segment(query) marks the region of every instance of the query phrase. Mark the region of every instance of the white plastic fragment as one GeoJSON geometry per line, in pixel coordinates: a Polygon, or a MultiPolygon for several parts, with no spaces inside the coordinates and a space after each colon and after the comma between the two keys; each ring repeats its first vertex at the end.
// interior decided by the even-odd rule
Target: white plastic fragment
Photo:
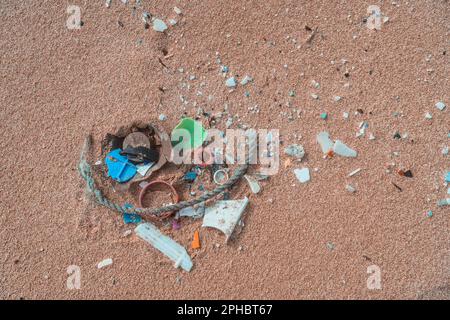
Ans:
{"type": "Polygon", "coordinates": [[[248,175],[244,175],[244,177],[247,181],[249,185],[251,190],[254,194],[258,194],[261,190],[261,188],[257,180],[253,177],[248,175]]]}
{"type": "Polygon", "coordinates": [[[441,150],[442,155],[447,156],[449,153],[449,148],[450,147],[446,146],[444,148],[443,146],[442,152],[441,150]]]}
{"type": "Polygon", "coordinates": [[[348,176],[351,177],[355,175],[361,171],[361,168],[359,168],[355,170],[351,172],[350,172],[348,176]]]}
{"type": "Polygon", "coordinates": [[[100,269],[101,269],[110,265],[112,265],[113,261],[111,258],[107,258],[109,259],[104,259],[104,260],[98,263],[97,268],[100,269]]]}
{"type": "Polygon", "coordinates": [[[355,157],[357,156],[357,152],[346,145],[341,141],[337,139],[333,147],[333,151],[337,154],[344,157],[355,157]]]}
{"type": "Polygon", "coordinates": [[[171,259],[175,263],[174,266],[176,268],[180,267],[184,270],[188,272],[191,270],[193,265],[191,259],[188,254],[184,247],[183,247],[176,242],[170,238],[162,234],[153,224],[149,223],[142,223],[135,228],[135,232],[139,237],[147,242],[171,259]]]}
{"type": "Polygon", "coordinates": [[[177,8],[179,7],[174,7],[174,11],[177,15],[181,15],[182,13],[181,9],[177,8]]]}
{"type": "Polygon", "coordinates": [[[164,32],[168,28],[165,22],[160,19],[157,19],[153,20],[153,29],[158,32],[164,32]]]}
{"type": "Polygon", "coordinates": [[[428,111],[425,115],[425,118],[429,120],[431,120],[433,118],[431,113],[429,112],[428,111]]]}
{"type": "Polygon", "coordinates": [[[303,146],[302,145],[294,144],[290,144],[292,145],[288,145],[284,150],[285,154],[292,157],[296,158],[298,160],[302,160],[302,159],[305,155],[305,151],[303,146]]]}
{"type": "Polygon", "coordinates": [[[450,204],[450,198],[445,198],[447,199],[442,199],[438,201],[438,206],[440,207],[449,206],[450,204]]]}
{"type": "Polygon", "coordinates": [[[320,87],[320,83],[314,80],[312,80],[311,83],[314,88],[319,89],[320,87]]]}
{"type": "Polygon", "coordinates": [[[235,88],[237,84],[235,77],[232,77],[228,78],[225,82],[226,86],[230,88],[235,88]]]}
{"type": "Polygon", "coordinates": [[[357,137],[360,137],[365,135],[366,131],[366,130],[369,126],[370,125],[366,122],[364,121],[359,124],[359,132],[357,133],[357,137]]]}
{"type": "Polygon", "coordinates": [[[156,163],[153,162],[151,163],[145,164],[141,164],[136,166],[137,170],[137,171],[141,176],[145,176],[150,168],[156,163]]]}
{"type": "Polygon", "coordinates": [[[309,181],[310,181],[310,173],[309,168],[303,168],[301,169],[296,169],[295,168],[294,173],[296,177],[300,183],[305,183],[309,181]]]}
{"type": "Polygon", "coordinates": [[[167,116],[164,114],[160,114],[158,118],[159,118],[160,121],[164,121],[167,120],[167,116]]]}
{"type": "Polygon", "coordinates": [[[335,102],[339,102],[342,98],[341,96],[334,96],[333,99],[335,102]]]}
{"type": "Polygon", "coordinates": [[[253,80],[253,78],[247,75],[241,80],[240,84],[244,86],[250,82],[254,81],[253,80]]]}
{"type": "Polygon", "coordinates": [[[346,190],[351,193],[355,193],[356,191],[356,189],[351,185],[346,185],[346,190]]]}
{"type": "Polygon", "coordinates": [[[142,17],[142,21],[146,24],[148,24],[151,19],[151,14],[147,12],[143,12],[142,17]]]}
{"type": "Polygon", "coordinates": [[[435,106],[435,107],[441,111],[443,111],[446,107],[446,105],[441,101],[440,101],[436,103],[435,106]]]}
{"type": "Polygon", "coordinates": [[[226,241],[228,241],[241,217],[249,202],[249,200],[246,196],[243,200],[225,200],[217,201],[213,206],[205,208],[205,215],[203,221],[202,227],[210,227],[215,228],[223,232],[226,236],[226,241]]]}
{"type": "Polygon", "coordinates": [[[204,205],[199,205],[199,206],[196,210],[193,206],[184,208],[179,211],[178,212],[176,216],[179,217],[190,217],[196,219],[201,218],[204,214],[205,209],[204,205]]]}
{"type": "Polygon", "coordinates": [[[317,141],[319,144],[323,153],[325,154],[329,152],[329,151],[333,149],[333,143],[329,136],[328,132],[322,132],[317,135],[317,141]]]}
{"type": "Polygon", "coordinates": [[[106,0],[105,5],[108,9],[111,5],[112,0],[106,0]]]}

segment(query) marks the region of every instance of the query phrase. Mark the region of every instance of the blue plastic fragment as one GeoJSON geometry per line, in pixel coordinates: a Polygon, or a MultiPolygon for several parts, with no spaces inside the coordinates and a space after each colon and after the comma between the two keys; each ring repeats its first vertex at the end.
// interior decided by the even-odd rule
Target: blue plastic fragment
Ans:
{"type": "MultiPolygon", "coordinates": [[[[123,220],[125,224],[132,224],[130,223],[136,224],[140,223],[142,220],[141,216],[140,216],[136,214],[124,213],[123,216],[123,220]]],[[[133,205],[127,203],[122,206],[126,209],[133,209],[133,205]]]]}
{"type": "Polygon", "coordinates": [[[108,170],[108,176],[120,183],[123,183],[128,181],[134,177],[137,171],[136,167],[124,156],[120,155],[121,149],[115,149],[107,154],[105,160],[108,170]]]}
{"type": "Polygon", "coordinates": [[[194,182],[197,177],[197,173],[192,171],[187,173],[186,173],[184,177],[184,181],[185,180],[189,182],[194,182]]]}
{"type": "Polygon", "coordinates": [[[449,183],[450,183],[450,171],[448,172],[447,173],[445,179],[446,182],[449,183]]]}

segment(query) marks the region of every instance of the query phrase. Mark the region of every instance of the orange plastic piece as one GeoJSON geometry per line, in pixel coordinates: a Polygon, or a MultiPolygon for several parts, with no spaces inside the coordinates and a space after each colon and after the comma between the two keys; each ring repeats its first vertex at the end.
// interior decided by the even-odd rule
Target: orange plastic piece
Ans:
{"type": "Polygon", "coordinates": [[[199,237],[199,233],[200,232],[196,231],[194,233],[194,238],[192,242],[192,249],[199,249],[201,246],[199,237]]]}
{"type": "Polygon", "coordinates": [[[334,156],[334,152],[335,151],[331,150],[329,151],[328,151],[326,155],[327,155],[328,158],[332,158],[334,156]]]}

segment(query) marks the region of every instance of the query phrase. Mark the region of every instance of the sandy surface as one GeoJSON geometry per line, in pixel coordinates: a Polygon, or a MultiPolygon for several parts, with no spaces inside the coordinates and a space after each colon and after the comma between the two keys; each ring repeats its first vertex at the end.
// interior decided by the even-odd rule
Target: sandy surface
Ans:
{"type": "Polygon", "coordinates": [[[102,1],[0,1],[0,105],[2,165],[0,180],[0,299],[67,298],[71,299],[136,298],[161,299],[274,298],[278,299],[331,298],[372,299],[450,297],[449,208],[436,208],[436,200],[446,197],[443,175],[449,167],[449,158],[441,155],[442,148],[449,143],[450,108],[440,112],[433,105],[441,100],[450,106],[449,43],[450,2],[446,1],[386,1],[230,1],[144,0],[133,16],[133,6],[115,1],[109,10],[102,1]],[[167,258],[134,236],[123,237],[123,233],[133,227],[123,225],[120,215],[92,204],[84,195],[84,185],[76,170],[81,146],[87,132],[98,139],[115,128],[136,119],[156,121],[161,112],[169,117],[163,124],[168,130],[175,125],[184,112],[193,117],[198,107],[211,112],[223,111],[225,102],[242,123],[257,128],[279,128],[284,144],[301,143],[308,153],[303,163],[284,166],[286,157],[282,155],[280,172],[263,184],[263,192],[253,196],[244,183],[232,197],[250,196],[251,204],[244,217],[245,226],[227,246],[221,233],[201,229],[202,250],[191,251],[192,232],[200,223],[185,221],[180,231],[169,233],[190,250],[195,266],[190,274],[173,268],[167,258]],[[324,160],[314,136],[324,129],[334,138],[343,140],[359,152],[357,159],[336,158],[324,160]],[[254,83],[229,93],[216,60],[216,51],[232,75],[252,75],[254,83]],[[363,22],[369,4],[377,4],[390,19],[379,32],[367,29],[363,22]],[[159,18],[180,20],[163,34],[144,28],[141,18],[143,8],[159,18]],[[82,7],[82,30],[66,29],[68,3],[82,7]],[[366,284],[369,265],[378,265],[382,273],[382,290],[368,290],[366,284]],[[81,271],[81,290],[67,290],[68,266],[77,264],[81,271]],[[313,170],[310,183],[299,185],[292,169],[304,166],[313,170]],[[376,140],[355,137],[360,121],[367,121],[376,140]],[[413,179],[397,176],[398,168],[412,169],[413,179]],[[96,263],[112,257],[113,265],[99,270],[96,263]],[[292,109],[301,109],[300,117],[289,121],[288,116],[292,109]],[[349,182],[358,189],[354,195],[344,189],[349,182]],[[409,137],[399,140],[392,139],[397,130],[409,137]],[[305,26],[317,31],[311,42],[305,26]],[[348,173],[359,167],[363,170],[349,179],[348,173]],[[385,172],[387,163],[395,163],[392,173],[385,172]],[[179,18],[173,11],[174,5],[184,12],[179,18]],[[249,112],[248,108],[259,105],[259,114],[249,112]],[[330,115],[326,122],[318,116],[325,111],[330,115]],[[311,80],[319,81],[321,89],[312,87],[311,80]],[[351,114],[346,122],[341,115],[345,110],[351,114]],[[425,120],[424,113],[432,112],[433,120],[425,120]],[[310,93],[318,93],[320,100],[311,99],[310,93]],[[433,210],[433,218],[425,217],[427,210],[433,210]],[[332,100],[336,94],[343,98],[337,103],[332,100]],[[184,111],[181,95],[188,101],[184,111]],[[402,193],[390,182],[394,182],[403,189],[402,193]],[[289,97],[289,90],[295,90],[295,97],[289,97]],[[355,116],[356,109],[365,112],[355,116]]]}

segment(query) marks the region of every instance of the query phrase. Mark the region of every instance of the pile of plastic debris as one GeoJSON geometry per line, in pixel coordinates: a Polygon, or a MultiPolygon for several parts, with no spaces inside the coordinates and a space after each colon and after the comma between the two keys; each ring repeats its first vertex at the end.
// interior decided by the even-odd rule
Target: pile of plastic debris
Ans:
{"type": "MultiPolygon", "coordinates": [[[[128,202],[121,206],[111,205],[106,206],[122,212],[124,224],[136,224],[135,233],[172,260],[176,267],[180,267],[187,271],[191,270],[193,263],[185,248],[161,232],[155,224],[171,222],[173,231],[181,228],[180,219],[203,219],[202,227],[219,229],[225,236],[226,242],[230,239],[236,226],[241,223],[242,216],[249,202],[248,197],[231,201],[229,187],[233,186],[230,174],[234,160],[226,161],[228,157],[207,147],[209,143],[206,139],[208,132],[199,121],[186,117],[171,131],[171,138],[160,125],[135,122],[127,126],[119,128],[116,132],[106,134],[101,143],[102,160],[96,161],[97,178],[106,177],[101,190],[91,190],[95,194],[104,193],[107,188],[120,193],[127,194],[138,200],[138,207],[128,202]],[[172,210],[158,216],[141,214],[137,209],[144,210],[150,206],[155,207],[176,206],[180,200],[198,196],[198,194],[205,199],[194,205],[172,210]],[[175,163],[175,152],[178,148],[190,154],[199,156],[200,162],[195,164],[175,163]],[[213,186],[224,187],[223,200],[216,199],[208,195],[213,186]],[[161,172],[168,171],[170,165],[176,169],[171,171],[166,179],[159,178],[161,172]],[[188,132],[187,137],[183,136],[182,132],[188,132]]],[[[268,178],[261,174],[250,174],[241,173],[253,193],[259,193],[261,189],[259,181],[268,178]]],[[[201,248],[199,229],[194,231],[191,249],[196,250],[201,248]]],[[[99,264],[100,269],[113,262],[108,260],[99,264]]],[[[105,206],[105,200],[97,201],[105,206]]],[[[93,188],[88,180],[88,188],[93,188]]]]}

